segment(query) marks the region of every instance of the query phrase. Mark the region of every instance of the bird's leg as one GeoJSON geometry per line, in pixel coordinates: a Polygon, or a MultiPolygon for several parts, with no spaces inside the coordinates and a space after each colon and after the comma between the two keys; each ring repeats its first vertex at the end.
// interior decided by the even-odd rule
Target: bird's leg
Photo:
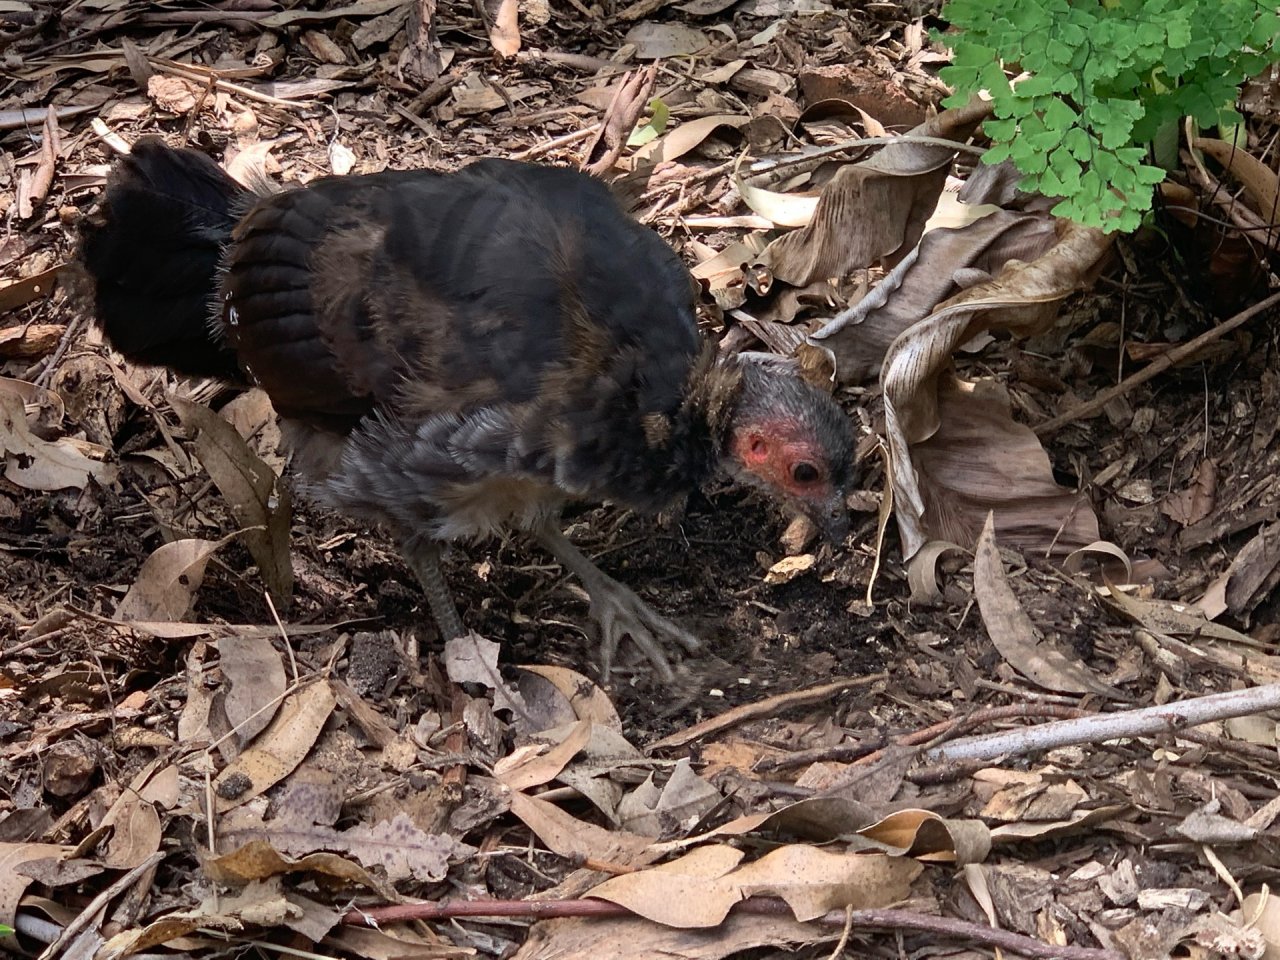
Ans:
{"type": "Polygon", "coordinates": [[[406,561],[421,584],[443,641],[461,636],[466,632],[440,567],[441,549],[435,541],[421,538],[407,538],[402,543],[402,551],[406,561]]]}
{"type": "Polygon", "coordinates": [[[592,616],[600,625],[602,674],[607,681],[614,653],[622,636],[629,636],[651,662],[663,680],[671,681],[674,675],[661,643],[674,641],[691,653],[697,651],[702,644],[695,636],[656,612],[630,589],[607,575],[565,537],[558,527],[558,518],[548,518],[532,530],[535,539],[569,571],[579,577],[590,598],[592,616]]]}

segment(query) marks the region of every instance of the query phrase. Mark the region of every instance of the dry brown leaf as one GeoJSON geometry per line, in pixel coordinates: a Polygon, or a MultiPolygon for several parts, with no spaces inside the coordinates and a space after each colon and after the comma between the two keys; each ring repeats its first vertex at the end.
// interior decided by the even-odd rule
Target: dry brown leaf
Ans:
{"type": "Polygon", "coordinates": [[[310,751],[336,704],[336,698],[328,682],[315,682],[297,691],[285,699],[272,723],[251,746],[220,772],[214,783],[217,813],[223,813],[261,794],[296,769],[310,751]]]}
{"type": "Polygon", "coordinates": [[[1120,694],[1099,680],[1082,664],[1069,658],[1046,641],[1042,640],[1008,583],[995,538],[994,518],[989,514],[975,548],[974,569],[974,593],[990,639],[1006,662],[1029,680],[1047,690],[1079,694],[1095,693],[1114,698],[1120,694]]]}
{"type": "Polygon", "coordinates": [[[507,58],[515,56],[521,48],[521,40],[518,15],[519,7],[518,0],[500,0],[489,33],[490,42],[496,52],[502,57],[507,58]]]}
{"type": "Polygon", "coordinates": [[[1280,960],[1280,898],[1273,893],[1268,885],[1263,884],[1260,892],[1248,895],[1241,906],[1240,915],[1244,922],[1262,935],[1266,942],[1266,948],[1261,960],[1280,960]]]}
{"type": "Polygon", "coordinates": [[[627,44],[634,44],[636,48],[634,55],[637,60],[661,60],[698,53],[709,45],[706,35],[696,29],[679,23],[646,21],[637,24],[628,31],[623,42],[627,44]]]}
{"type": "Polygon", "coordinates": [[[502,678],[498,665],[500,645],[472,632],[463,636],[450,639],[445,643],[444,662],[447,677],[454,683],[479,683],[494,693],[494,709],[510,709],[519,716],[525,712],[523,698],[517,689],[502,678]]]}
{"type": "Polygon", "coordinates": [[[394,889],[376,878],[360,866],[338,855],[325,853],[312,854],[296,859],[284,857],[263,840],[253,840],[228,854],[204,861],[204,869],[208,876],[216,882],[239,887],[251,882],[286,873],[313,873],[366,887],[392,902],[398,899],[394,889]]]}
{"type": "Polygon", "coordinates": [[[775,895],[786,901],[799,921],[813,920],[831,910],[847,907],[862,909],[887,906],[908,896],[911,882],[923,869],[914,861],[875,854],[843,854],[803,845],[787,845],[749,864],[738,866],[743,852],[722,844],[697,848],[677,860],[649,869],[613,878],[592,889],[589,895],[617,903],[650,920],[670,926],[704,928],[720,925],[736,903],[754,895],[775,895]]]}
{"type": "MultiPolygon", "coordinates": [[[[1003,543],[1031,555],[1064,558],[1099,539],[1098,520],[1086,496],[1059,485],[1054,478],[1051,461],[1033,430],[1013,420],[1010,403],[1001,385],[983,382],[972,388],[956,380],[938,386],[940,428],[926,440],[910,448],[911,465],[925,508],[919,518],[894,497],[900,532],[909,528],[911,537],[904,534],[904,554],[915,542],[941,539],[972,549],[988,512],[995,511],[997,531],[1003,543]]],[[[895,494],[899,478],[894,470],[895,494]]]]}
{"type": "Polygon", "coordinates": [[[220,668],[228,688],[221,704],[228,726],[235,731],[235,739],[242,746],[250,742],[270,724],[280,706],[280,698],[287,688],[287,677],[282,657],[267,636],[245,637],[220,637],[216,642],[220,657],[220,668]]]}
{"type": "Polygon", "coordinates": [[[33,882],[32,878],[20,872],[21,865],[32,861],[52,859],[62,860],[73,855],[76,848],[61,845],[37,843],[0,843],[0,923],[10,927],[15,927],[18,907],[28,886],[33,882]]]}
{"type": "Polygon", "coordinates": [[[92,479],[101,484],[112,483],[116,474],[115,467],[84,455],[82,448],[97,451],[95,445],[74,442],[66,438],[53,442],[43,440],[33,434],[28,426],[23,402],[11,393],[0,391],[0,452],[5,455],[5,478],[25,489],[51,491],[69,488],[81,489],[92,479]]]}
{"type": "Polygon", "coordinates": [[[115,618],[120,621],[183,621],[190,612],[195,594],[202,584],[206,566],[213,554],[238,534],[233,534],[216,541],[194,538],[174,541],[157,548],[143,563],[132,586],[116,608],[115,618]]]}
{"type": "Polygon", "coordinates": [[[530,928],[527,940],[510,960],[601,960],[601,944],[608,944],[608,960],[654,960],[658,958],[678,958],[682,960],[707,960],[756,955],[757,948],[766,948],[761,955],[772,957],[790,956],[794,948],[839,939],[840,928],[806,924],[781,916],[757,916],[733,913],[711,935],[706,931],[657,926],[642,918],[577,918],[539,923],[530,928]]]}
{"type": "Polygon", "coordinates": [[[727,114],[720,114],[697,118],[680,124],[665,134],[636,150],[632,156],[633,162],[660,163],[675,160],[697,147],[720,128],[737,129],[751,122],[752,117],[727,114]]]}
{"type": "Polygon", "coordinates": [[[588,721],[579,721],[571,726],[562,740],[548,750],[543,751],[540,746],[534,744],[534,750],[523,756],[518,752],[495,765],[494,770],[495,776],[507,787],[515,791],[527,790],[553,780],[586,745],[591,737],[592,724],[588,721]]]}
{"type": "Polygon", "coordinates": [[[510,795],[511,813],[521,820],[550,850],[563,857],[580,860],[589,858],[609,862],[634,865],[650,862],[659,855],[649,852],[651,839],[619,830],[610,830],[579,820],[551,803],[515,791],[510,795]]]}
{"type": "Polygon", "coordinates": [[[277,475],[248,446],[244,440],[228,422],[209,409],[173,394],[169,400],[186,428],[196,432],[195,445],[197,455],[244,530],[244,539],[277,606],[283,609],[290,603],[293,580],[289,540],[292,511],[288,489],[279,483],[277,475]]]}
{"type": "Polygon", "coordinates": [[[622,826],[633,833],[657,838],[675,831],[686,832],[697,824],[723,800],[720,791],[694,772],[688,758],[681,758],[660,790],[654,783],[652,776],[624,797],[617,806],[617,816],[622,826]]]}
{"type": "MultiPolygon", "coordinates": [[[[828,322],[810,338],[813,345],[831,350],[840,383],[857,384],[878,380],[887,350],[899,335],[931,313],[940,303],[962,290],[962,281],[971,287],[977,277],[997,275],[1009,260],[1032,261],[1051,250],[1058,239],[1052,218],[1002,211],[959,229],[936,229],[925,234],[918,245],[869,294],[828,322]]],[[[1031,303],[1029,309],[1043,309],[1039,303],[1031,303]]]]}

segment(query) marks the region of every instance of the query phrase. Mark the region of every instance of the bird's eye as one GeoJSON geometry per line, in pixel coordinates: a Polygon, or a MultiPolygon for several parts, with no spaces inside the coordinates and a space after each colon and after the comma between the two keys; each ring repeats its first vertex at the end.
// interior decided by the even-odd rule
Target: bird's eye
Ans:
{"type": "Polygon", "coordinates": [[[794,465],[792,469],[792,477],[795,482],[801,484],[810,484],[816,482],[819,478],[819,473],[817,469],[813,464],[806,462],[801,462],[794,465]]]}

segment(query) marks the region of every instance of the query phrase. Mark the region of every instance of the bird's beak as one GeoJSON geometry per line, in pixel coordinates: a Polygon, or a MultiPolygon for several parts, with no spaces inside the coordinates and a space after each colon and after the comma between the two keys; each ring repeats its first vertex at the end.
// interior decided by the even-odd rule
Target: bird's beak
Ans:
{"type": "Polygon", "coordinates": [[[843,494],[838,492],[823,500],[806,506],[806,513],[809,518],[819,529],[825,538],[834,546],[838,547],[843,544],[849,533],[850,525],[848,513],[843,494]]]}

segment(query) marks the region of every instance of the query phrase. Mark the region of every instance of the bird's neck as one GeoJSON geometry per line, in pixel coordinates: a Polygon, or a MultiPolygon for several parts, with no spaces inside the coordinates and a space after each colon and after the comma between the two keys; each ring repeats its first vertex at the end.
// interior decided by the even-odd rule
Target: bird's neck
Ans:
{"type": "Polygon", "coordinates": [[[743,383],[743,371],[739,360],[733,355],[720,355],[713,344],[708,344],[701,352],[690,373],[681,414],[688,425],[688,435],[691,442],[705,445],[702,452],[710,463],[716,463],[723,458],[729,447],[732,420],[740,399],[743,383]]]}

